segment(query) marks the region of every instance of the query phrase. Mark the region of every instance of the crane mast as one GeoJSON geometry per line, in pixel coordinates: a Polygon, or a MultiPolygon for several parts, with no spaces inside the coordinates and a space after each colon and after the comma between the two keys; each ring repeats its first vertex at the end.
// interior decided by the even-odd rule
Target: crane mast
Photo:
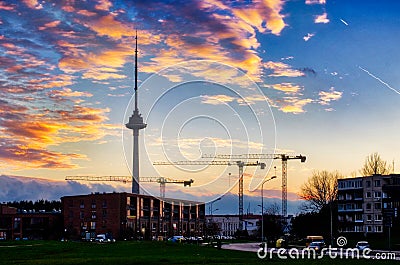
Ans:
{"type": "Polygon", "coordinates": [[[234,162],[235,161],[228,160],[224,161],[218,160],[212,160],[208,161],[186,161],[164,162],[154,162],[153,165],[226,165],[230,166],[235,164],[238,166],[239,170],[239,189],[238,193],[239,199],[239,230],[242,231],[243,229],[243,173],[243,168],[246,166],[260,166],[262,170],[263,169],[265,168],[265,163],[253,162],[243,162],[239,160],[234,162]]]}
{"type": "Polygon", "coordinates": [[[202,158],[223,159],[240,159],[245,160],[258,159],[256,160],[265,159],[281,159],[282,163],[282,216],[285,217],[287,216],[287,161],[297,159],[304,163],[306,160],[306,156],[300,155],[275,154],[243,154],[235,155],[221,154],[219,155],[203,155],[202,158]]]}

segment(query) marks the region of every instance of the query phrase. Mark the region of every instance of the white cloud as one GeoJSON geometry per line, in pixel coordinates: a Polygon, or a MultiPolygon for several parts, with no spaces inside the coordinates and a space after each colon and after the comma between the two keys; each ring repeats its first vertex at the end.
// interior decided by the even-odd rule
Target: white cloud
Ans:
{"type": "Polygon", "coordinates": [[[308,41],[310,39],[314,36],[316,35],[312,33],[308,33],[307,35],[303,37],[304,41],[308,41]]]}
{"type": "Polygon", "coordinates": [[[306,0],[305,3],[305,4],[309,5],[318,4],[326,4],[326,0],[306,0]]]}

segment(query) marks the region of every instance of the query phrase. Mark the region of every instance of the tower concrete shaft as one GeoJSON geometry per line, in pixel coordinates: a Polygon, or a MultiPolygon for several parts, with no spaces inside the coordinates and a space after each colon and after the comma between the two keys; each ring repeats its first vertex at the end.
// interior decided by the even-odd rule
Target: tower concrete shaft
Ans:
{"type": "Polygon", "coordinates": [[[138,69],[137,56],[138,52],[137,47],[137,33],[136,35],[135,58],[135,108],[133,114],[129,119],[129,122],[124,125],[128,128],[133,130],[133,153],[132,176],[132,193],[140,194],[139,183],[139,130],[146,128],[147,124],[144,123],[141,115],[138,109],[138,89],[137,85],[138,73],[138,69]]]}

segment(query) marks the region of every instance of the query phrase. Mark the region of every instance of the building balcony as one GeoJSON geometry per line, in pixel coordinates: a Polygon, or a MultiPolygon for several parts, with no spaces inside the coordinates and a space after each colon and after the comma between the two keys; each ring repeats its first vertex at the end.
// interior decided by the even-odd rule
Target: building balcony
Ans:
{"type": "Polygon", "coordinates": [[[358,208],[354,209],[338,209],[338,212],[342,213],[345,212],[361,212],[364,210],[361,208],[358,208]]]}

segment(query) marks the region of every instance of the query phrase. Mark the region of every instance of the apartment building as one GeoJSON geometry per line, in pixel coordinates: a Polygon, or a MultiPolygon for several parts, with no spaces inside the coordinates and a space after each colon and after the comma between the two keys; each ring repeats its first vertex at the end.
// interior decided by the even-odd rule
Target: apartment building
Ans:
{"type": "Polygon", "coordinates": [[[61,213],[57,212],[36,211],[32,210],[27,211],[25,210],[22,211],[15,208],[0,203],[0,240],[9,240],[32,239],[58,239],[62,237],[62,218],[61,213]]]}
{"type": "Polygon", "coordinates": [[[63,207],[64,224],[64,228],[68,237],[75,239],[89,239],[94,238],[96,234],[107,234],[118,239],[129,239],[134,238],[153,239],[161,237],[169,237],[175,235],[194,236],[203,235],[203,230],[205,219],[205,203],[173,199],[161,200],[155,197],[146,195],[126,193],[93,193],[88,195],[66,196],[61,198],[63,207]]]}
{"type": "Polygon", "coordinates": [[[370,234],[383,234],[388,227],[399,226],[399,221],[398,212],[400,205],[400,174],[392,174],[390,175],[376,175],[361,177],[342,179],[338,179],[338,212],[339,232],[344,233],[361,233],[365,235],[370,234]]]}

